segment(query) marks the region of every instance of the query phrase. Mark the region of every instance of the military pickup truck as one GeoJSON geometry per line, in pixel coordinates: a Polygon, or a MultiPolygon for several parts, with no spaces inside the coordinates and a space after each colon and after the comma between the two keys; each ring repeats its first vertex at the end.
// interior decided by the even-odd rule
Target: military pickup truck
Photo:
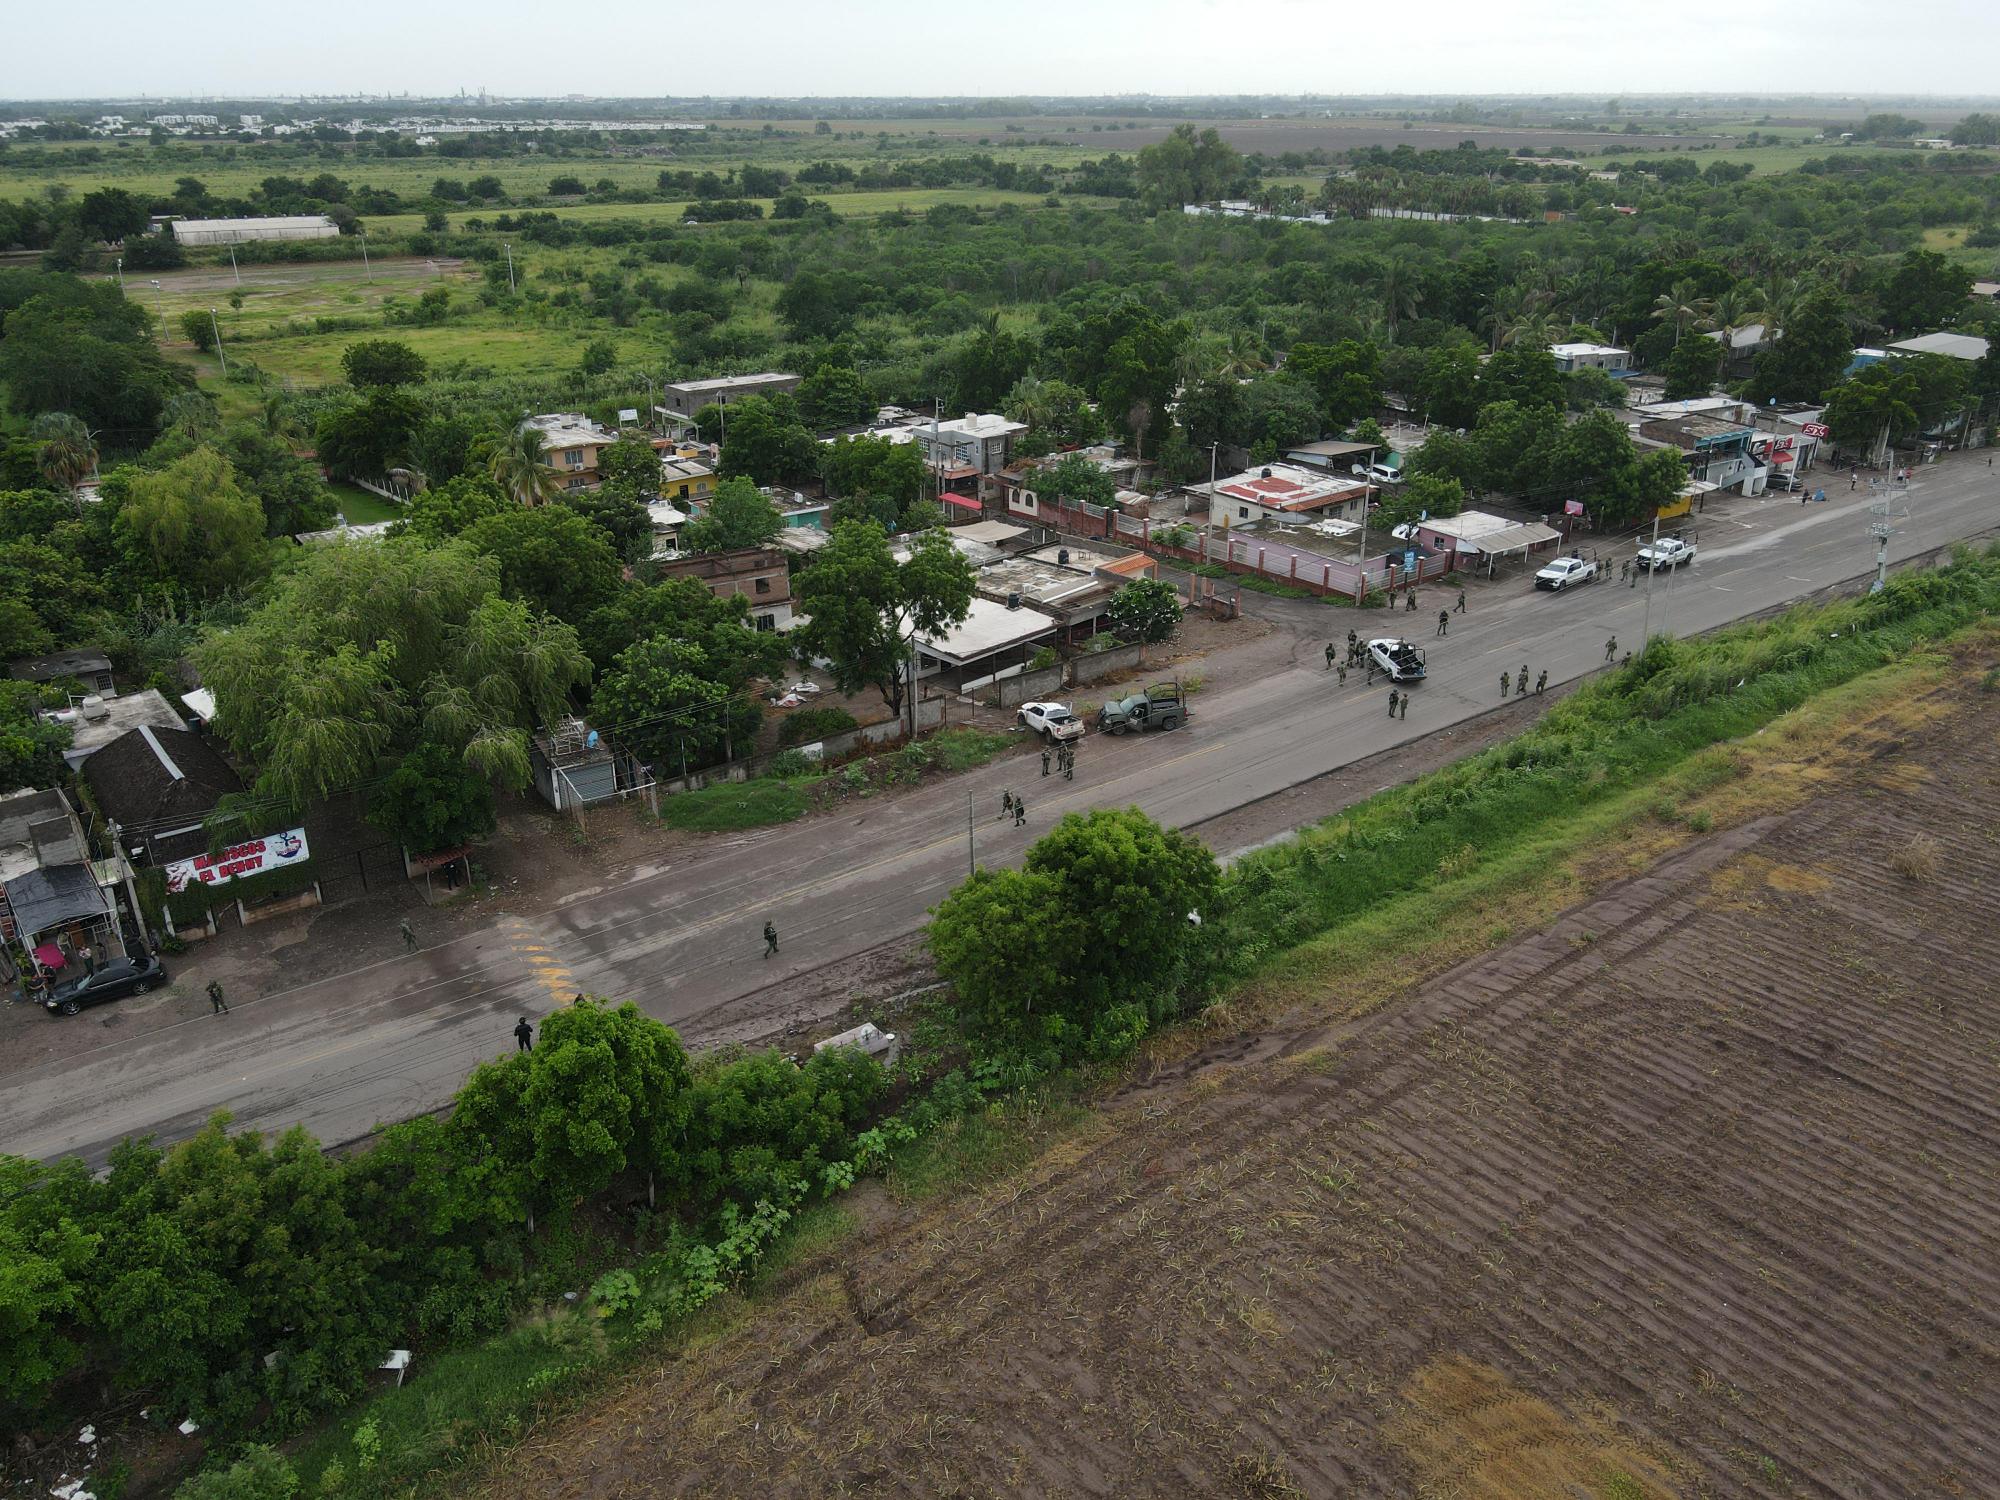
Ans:
{"type": "Polygon", "coordinates": [[[1151,729],[1174,730],[1191,717],[1182,688],[1177,681],[1150,685],[1144,693],[1106,702],[1099,709],[1096,725],[1101,732],[1114,735],[1151,729]]]}

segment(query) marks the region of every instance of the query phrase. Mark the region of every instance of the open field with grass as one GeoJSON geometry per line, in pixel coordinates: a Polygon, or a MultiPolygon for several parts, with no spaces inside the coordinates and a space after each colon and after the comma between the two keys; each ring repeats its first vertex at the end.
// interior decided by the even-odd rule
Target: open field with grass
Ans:
{"type": "Polygon", "coordinates": [[[2000,885],[1990,830],[2000,818],[2000,638],[1979,632],[1823,693],[1753,738],[1704,751],[1664,778],[1585,812],[1502,871],[1479,869],[1375,914],[1363,962],[1323,966],[1290,1010],[1239,1034],[1224,1016],[1211,1039],[1171,1038],[1108,1108],[1086,1114],[1026,1109],[968,1130],[963,1164],[945,1140],[846,1205],[860,1229],[797,1261],[754,1304],[535,1432],[477,1491],[490,1499],[640,1495],[670,1482],[685,1493],[825,1493],[1462,1494],[1488,1499],[2000,1491],[1985,1350],[2000,1337],[2000,1188],[1981,1080],[2000,1048],[2000,885]]]}

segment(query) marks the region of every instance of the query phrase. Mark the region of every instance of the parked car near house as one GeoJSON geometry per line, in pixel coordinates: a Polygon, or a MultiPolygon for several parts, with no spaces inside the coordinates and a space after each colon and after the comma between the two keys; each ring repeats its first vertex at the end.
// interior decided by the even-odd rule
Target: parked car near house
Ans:
{"type": "Polygon", "coordinates": [[[49,1013],[70,1016],[87,1007],[135,994],[143,994],[169,981],[166,972],[156,956],[148,954],[138,958],[122,957],[109,960],[94,972],[56,986],[46,997],[44,1004],[49,1013]]]}
{"type": "Polygon", "coordinates": [[[1082,737],[1085,732],[1085,723],[1074,715],[1068,705],[1055,702],[1031,702],[1021,705],[1017,713],[1017,722],[1052,743],[1082,737]]]}

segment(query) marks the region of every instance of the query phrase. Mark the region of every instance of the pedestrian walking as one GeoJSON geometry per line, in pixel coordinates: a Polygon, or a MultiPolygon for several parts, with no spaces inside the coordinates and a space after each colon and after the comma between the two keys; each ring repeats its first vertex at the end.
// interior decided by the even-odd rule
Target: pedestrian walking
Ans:
{"type": "Polygon", "coordinates": [[[513,1031],[517,1044],[517,1052],[531,1052],[533,1047],[533,1028],[526,1017],[522,1015],[513,1031]]]}
{"type": "Polygon", "coordinates": [[[1509,673],[1503,670],[1501,676],[1502,696],[1503,702],[1511,696],[1512,679],[1509,673]]]}
{"type": "Polygon", "coordinates": [[[1449,612],[1442,609],[1439,613],[1436,634],[1440,637],[1448,636],[1449,612]]]}
{"type": "Polygon", "coordinates": [[[1607,663],[1613,660],[1617,652],[1617,644],[1616,637],[1614,636],[1607,640],[1604,659],[1607,663]]]}
{"type": "Polygon", "coordinates": [[[1462,613],[1467,612],[1467,597],[1465,589],[1461,587],[1458,591],[1456,604],[1454,608],[1455,612],[1462,613]]]}
{"type": "Polygon", "coordinates": [[[1331,669],[1335,666],[1337,653],[1335,643],[1329,641],[1325,649],[1325,660],[1327,669],[1331,669]]]}
{"type": "Polygon", "coordinates": [[[1041,774],[1044,779],[1049,776],[1051,763],[1051,751],[1045,745],[1040,754],[1041,766],[1041,774]]]}
{"type": "Polygon", "coordinates": [[[1539,672],[1533,692],[1540,696],[1545,690],[1548,678],[1548,673],[1546,669],[1539,672]]]}
{"type": "Polygon", "coordinates": [[[765,943],[763,957],[767,959],[779,952],[779,943],[778,934],[773,922],[767,919],[763,926],[762,933],[765,943]]]}
{"type": "Polygon", "coordinates": [[[211,1002],[212,1014],[229,1014],[229,1008],[219,981],[212,980],[207,987],[207,995],[211,1002]]]}
{"type": "Polygon", "coordinates": [[[1003,821],[1012,813],[1014,803],[1014,795],[1009,789],[1003,792],[1002,810],[999,818],[1003,821]]]}
{"type": "Polygon", "coordinates": [[[1850,481],[1850,492],[1854,492],[1858,487],[1858,476],[1851,474],[1850,481]]]}
{"type": "Polygon", "coordinates": [[[1017,798],[1014,804],[1014,823],[1017,828],[1025,825],[1025,801],[1017,798]]]}
{"type": "Polygon", "coordinates": [[[1389,694],[1388,707],[1388,714],[1392,719],[1397,717],[1397,710],[1400,697],[1398,690],[1392,687],[1389,694]]]}
{"type": "Polygon", "coordinates": [[[407,951],[414,951],[418,946],[418,941],[408,918],[403,918],[399,924],[399,933],[407,951]]]}

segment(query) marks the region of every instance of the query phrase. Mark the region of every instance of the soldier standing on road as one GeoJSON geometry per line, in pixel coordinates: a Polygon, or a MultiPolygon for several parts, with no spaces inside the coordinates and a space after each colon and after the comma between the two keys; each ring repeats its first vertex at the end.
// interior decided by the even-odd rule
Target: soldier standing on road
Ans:
{"type": "Polygon", "coordinates": [[[222,988],[218,981],[212,980],[207,987],[207,994],[211,1002],[212,1014],[228,1014],[229,1010],[222,988]]]}
{"type": "Polygon", "coordinates": [[[1440,637],[1448,636],[1449,613],[1446,609],[1439,612],[1436,634],[1440,637]]]}
{"type": "Polygon", "coordinates": [[[1406,594],[1406,612],[1415,612],[1418,608],[1418,597],[1415,588],[1410,588],[1406,594]]]}
{"type": "Polygon", "coordinates": [[[1504,702],[1511,694],[1512,679],[1509,673],[1504,670],[1501,675],[1502,693],[1502,698],[1504,702]]]}
{"type": "Polygon", "coordinates": [[[1613,660],[1617,651],[1617,644],[1616,637],[1614,636],[1607,640],[1604,659],[1607,663],[1613,660]]]}
{"type": "Polygon", "coordinates": [[[1358,653],[1359,647],[1358,637],[1355,630],[1349,629],[1346,640],[1349,662],[1353,661],[1358,653]]]}
{"type": "Polygon", "coordinates": [[[1400,706],[1399,718],[1407,719],[1407,709],[1413,695],[1407,691],[1403,693],[1400,706]]]}
{"type": "Polygon", "coordinates": [[[1627,582],[1629,578],[1631,569],[1631,560],[1621,560],[1620,579],[1621,583],[1627,582]]]}
{"type": "Polygon", "coordinates": [[[524,1015],[518,1019],[517,1026],[512,1030],[517,1042],[517,1051],[522,1052],[532,1051],[533,1043],[533,1027],[524,1015]]]}
{"type": "Polygon", "coordinates": [[[406,951],[414,951],[418,946],[417,938],[408,919],[404,917],[399,924],[399,934],[406,947],[406,951]]]}
{"type": "Polygon", "coordinates": [[[766,944],[763,956],[766,960],[779,952],[778,934],[772,921],[767,920],[763,926],[762,935],[766,944]]]}
{"type": "Polygon", "coordinates": [[[1467,612],[1467,597],[1465,589],[1461,587],[1458,591],[1456,604],[1454,608],[1454,612],[1462,613],[1467,612]]]}
{"type": "Polygon", "coordinates": [[[1524,662],[1520,670],[1518,678],[1519,692],[1526,693],[1528,685],[1528,664],[1524,662]]]}
{"type": "Polygon", "coordinates": [[[1005,790],[1003,794],[1002,810],[1000,817],[1003,822],[1012,811],[1014,806],[1014,794],[1009,790],[1005,790]]]}
{"type": "Polygon", "coordinates": [[[1348,668],[1345,661],[1338,664],[1337,671],[1337,679],[1340,686],[1344,687],[1346,677],[1348,668]]]}
{"type": "Polygon", "coordinates": [[[1533,691],[1540,696],[1545,690],[1548,678],[1548,673],[1546,668],[1539,673],[1533,691]]]}
{"type": "Polygon", "coordinates": [[[1024,800],[1017,798],[1014,803],[1014,823],[1017,828],[1025,825],[1025,804],[1024,800]]]}
{"type": "Polygon", "coordinates": [[[1335,643],[1329,641],[1325,649],[1325,660],[1327,669],[1331,669],[1336,665],[1337,649],[1335,643]]]}
{"type": "Polygon", "coordinates": [[[1633,560],[1632,570],[1628,586],[1635,589],[1642,569],[1637,558],[1633,560]]]}
{"type": "Polygon", "coordinates": [[[1049,777],[1051,762],[1051,750],[1045,745],[1041,752],[1041,774],[1043,778],[1049,777]]]}
{"type": "Polygon", "coordinates": [[[1066,748],[1063,760],[1063,779],[1070,781],[1074,781],[1075,757],[1074,746],[1066,748]]]}
{"type": "Polygon", "coordinates": [[[1396,717],[1400,695],[1397,689],[1392,687],[1389,695],[1388,708],[1388,714],[1392,719],[1396,717]]]}

